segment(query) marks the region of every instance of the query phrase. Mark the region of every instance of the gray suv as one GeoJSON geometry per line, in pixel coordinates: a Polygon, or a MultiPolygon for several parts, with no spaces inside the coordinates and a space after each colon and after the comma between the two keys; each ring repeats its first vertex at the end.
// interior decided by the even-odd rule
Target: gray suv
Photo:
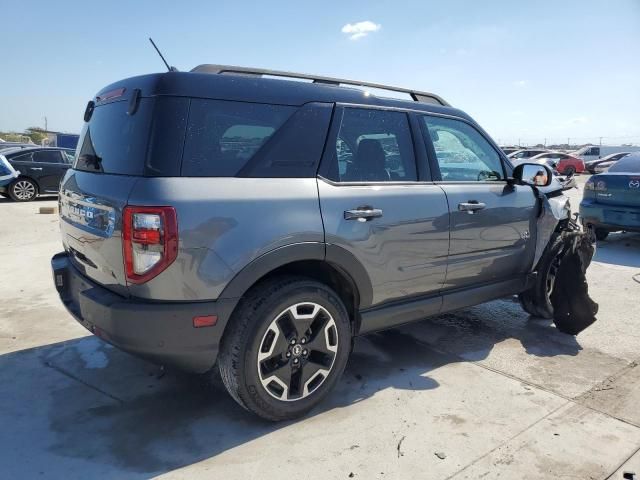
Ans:
{"type": "Polygon", "coordinates": [[[61,182],[59,198],[63,251],[51,260],[55,284],[62,301],[78,322],[103,340],[152,361],[199,373],[219,371],[227,390],[241,406],[267,419],[278,420],[304,415],[331,391],[345,368],[354,337],[513,294],[521,294],[524,306],[532,313],[550,316],[549,291],[539,291],[547,276],[535,269],[551,234],[536,235],[541,208],[540,191],[554,181],[546,166],[524,164],[514,169],[500,149],[470,117],[433,94],[341,79],[204,64],[189,72],[170,72],[129,78],[106,87],[88,103],[75,161],[61,182]],[[408,95],[408,100],[378,97],[365,90],[374,86],[408,95]]]}

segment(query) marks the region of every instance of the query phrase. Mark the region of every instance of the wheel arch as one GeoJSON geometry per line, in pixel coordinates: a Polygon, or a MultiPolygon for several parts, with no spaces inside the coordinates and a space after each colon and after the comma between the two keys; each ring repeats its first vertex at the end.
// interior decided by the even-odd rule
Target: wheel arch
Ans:
{"type": "Polygon", "coordinates": [[[267,279],[281,275],[301,275],[321,282],[331,287],[342,300],[349,313],[353,327],[354,334],[360,330],[360,309],[371,305],[373,292],[371,281],[365,269],[352,253],[341,247],[317,242],[305,242],[277,248],[255,259],[242,269],[229,283],[218,297],[229,307],[229,318],[242,298],[248,291],[267,279]]]}

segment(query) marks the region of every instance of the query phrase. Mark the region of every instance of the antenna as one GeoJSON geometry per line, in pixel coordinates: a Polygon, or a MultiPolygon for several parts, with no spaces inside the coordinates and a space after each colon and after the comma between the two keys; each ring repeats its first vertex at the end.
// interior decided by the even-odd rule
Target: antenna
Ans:
{"type": "Polygon", "coordinates": [[[166,66],[169,72],[174,72],[178,70],[174,67],[169,65],[164,57],[156,45],[152,38],[149,38],[149,40],[156,51],[166,66]]]}

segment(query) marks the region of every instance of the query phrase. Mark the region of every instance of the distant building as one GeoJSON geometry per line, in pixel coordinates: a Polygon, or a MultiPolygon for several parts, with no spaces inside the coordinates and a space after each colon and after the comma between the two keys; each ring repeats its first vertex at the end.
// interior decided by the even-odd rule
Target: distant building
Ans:
{"type": "Polygon", "coordinates": [[[75,149],[77,145],[79,139],[79,135],[59,132],[46,131],[48,132],[42,132],[47,135],[47,139],[43,140],[43,145],[48,146],[54,146],[58,147],[65,148],[75,149]]]}

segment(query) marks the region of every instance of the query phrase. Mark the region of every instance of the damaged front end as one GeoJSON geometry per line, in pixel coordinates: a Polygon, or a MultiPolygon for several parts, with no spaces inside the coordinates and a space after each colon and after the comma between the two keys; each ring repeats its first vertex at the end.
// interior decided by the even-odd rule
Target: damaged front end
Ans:
{"type": "Polygon", "coordinates": [[[519,298],[524,310],[534,316],[544,318],[552,318],[557,328],[564,333],[576,335],[595,322],[598,305],[589,296],[585,273],[595,253],[595,245],[591,235],[583,230],[572,216],[569,199],[563,192],[576,186],[573,177],[555,179],[548,187],[535,188],[540,202],[540,211],[537,221],[537,233],[533,269],[535,276],[534,285],[528,290],[520,294],[519,298]]]}

